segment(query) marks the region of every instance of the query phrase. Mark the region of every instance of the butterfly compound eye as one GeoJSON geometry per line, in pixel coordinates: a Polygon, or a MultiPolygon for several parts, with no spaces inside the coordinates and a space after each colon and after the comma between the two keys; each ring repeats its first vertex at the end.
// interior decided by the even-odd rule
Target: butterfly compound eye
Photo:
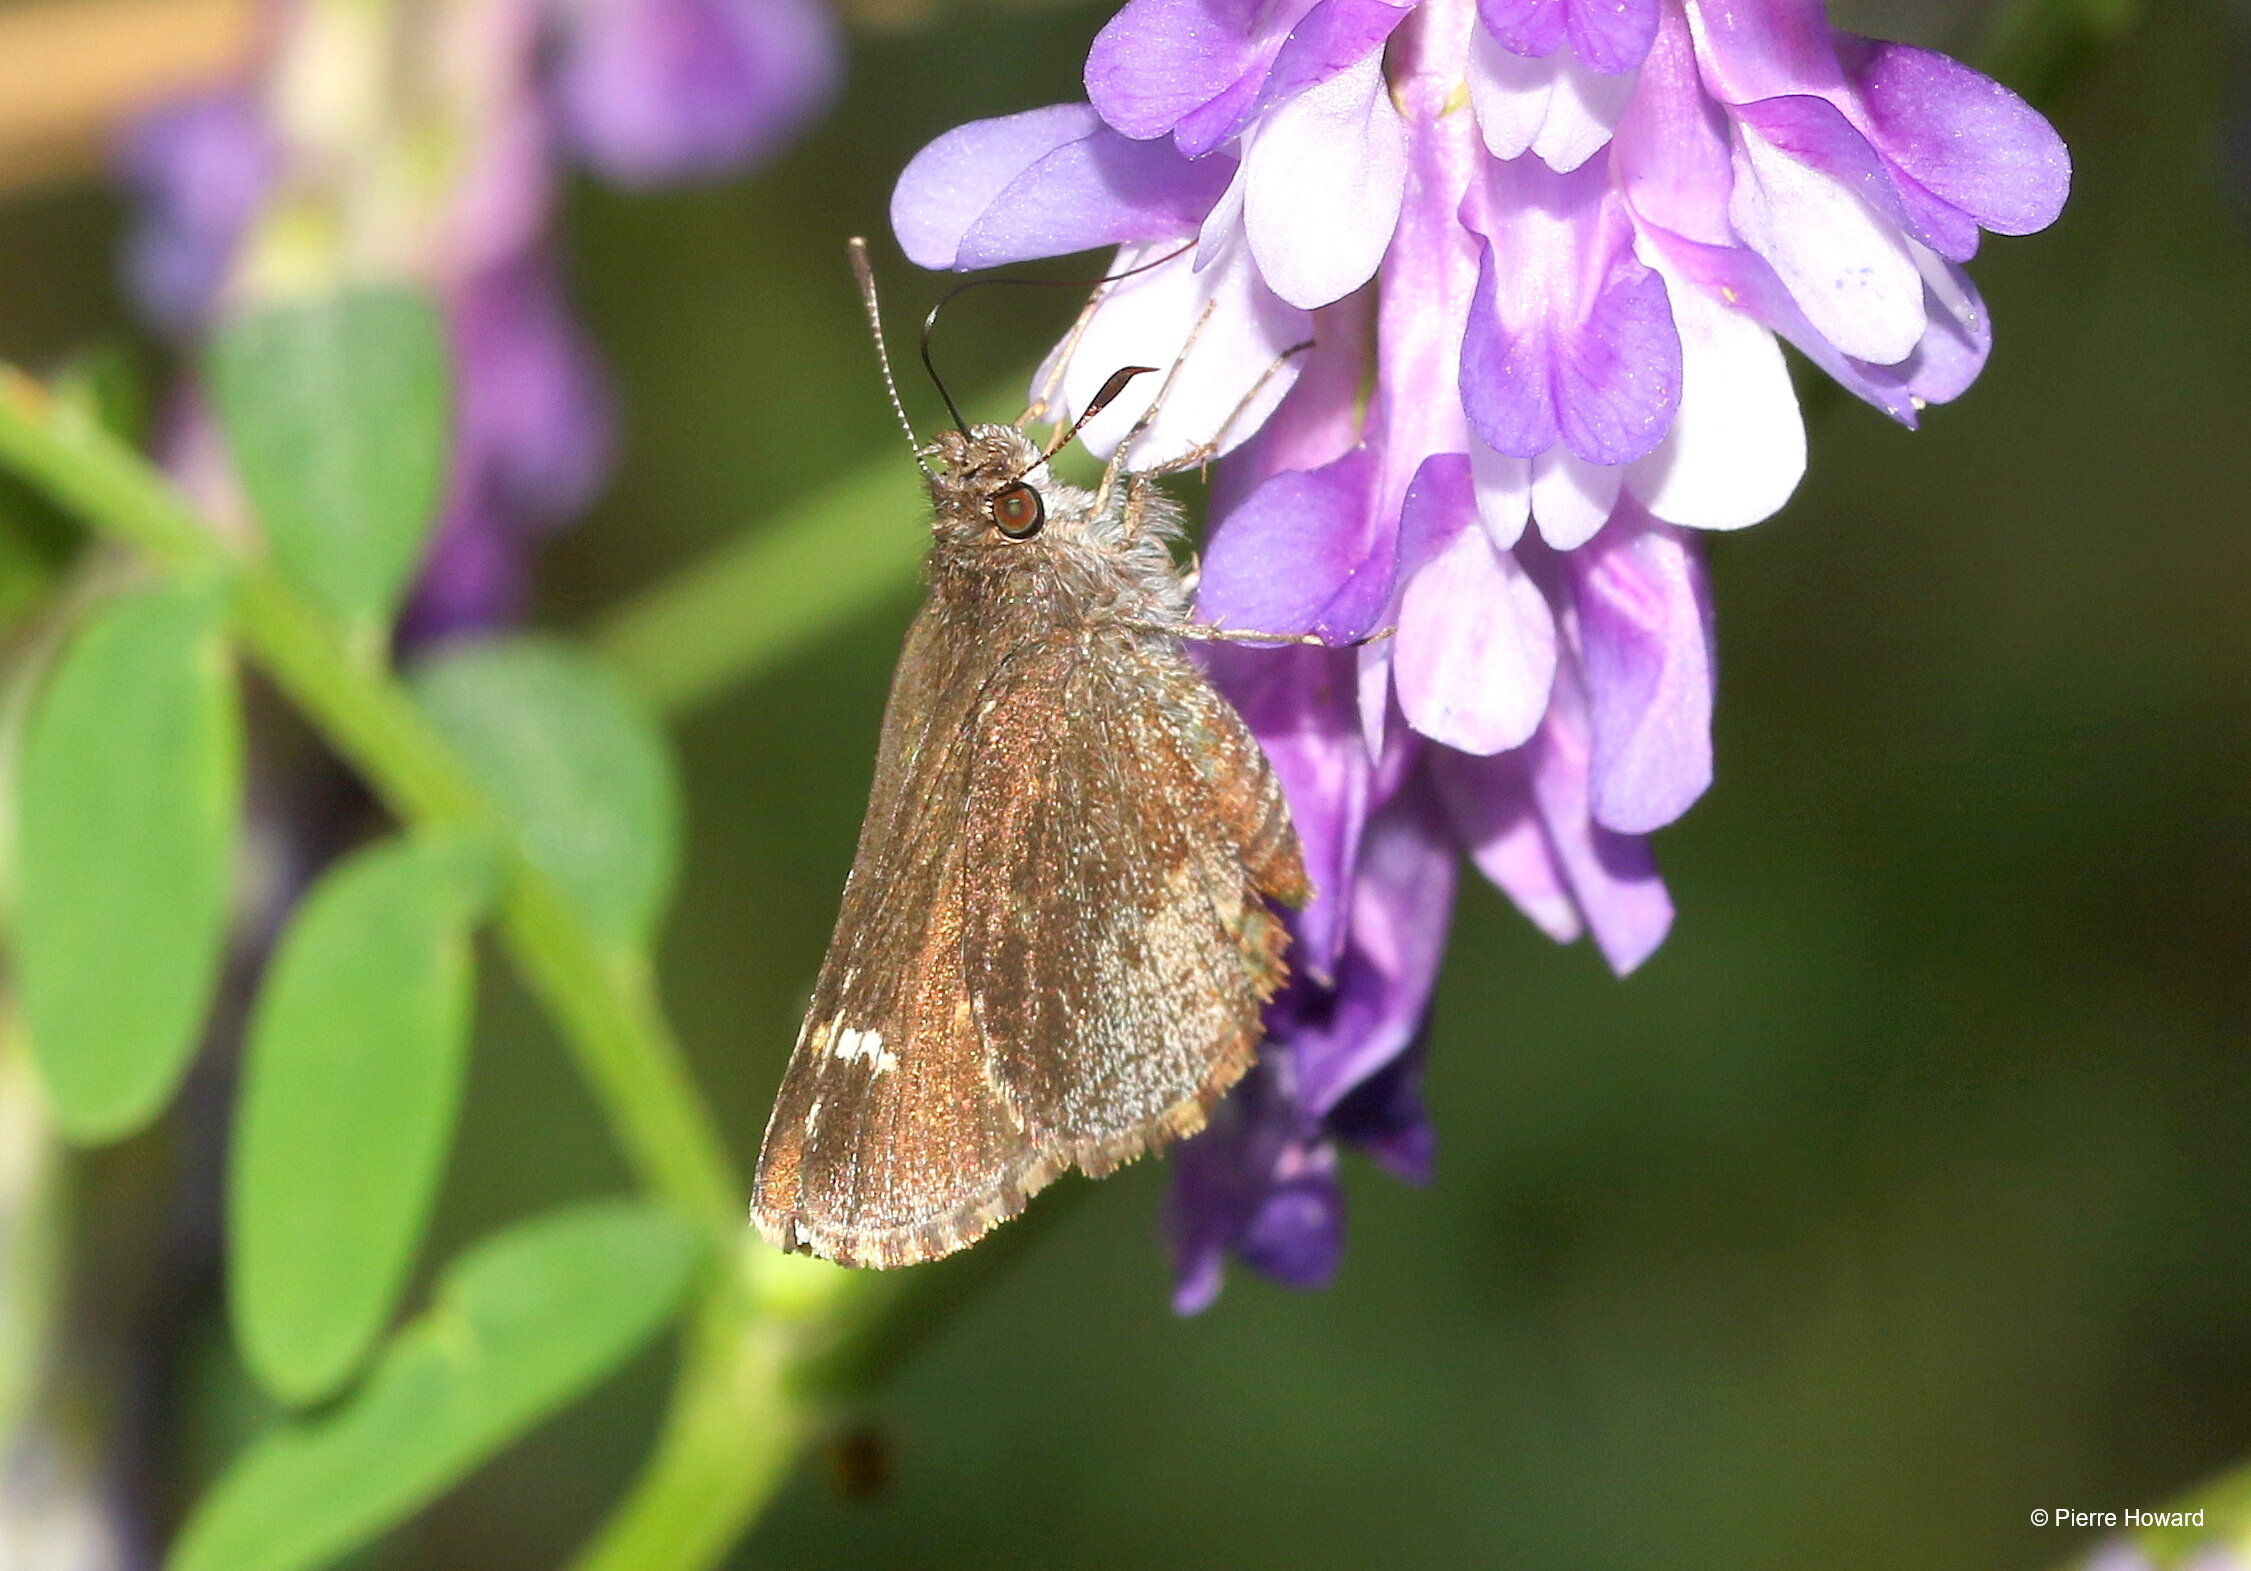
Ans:
{"type": "Polygon", "coordinates": [[[1006,487],[992,497],[989,505],[992,518],[1002,534],[1012,539],[1026,539],[1038,533],[1044,524],[1044,504],[1038,492],[1030,485],[1019,482],[1006,487]]]}

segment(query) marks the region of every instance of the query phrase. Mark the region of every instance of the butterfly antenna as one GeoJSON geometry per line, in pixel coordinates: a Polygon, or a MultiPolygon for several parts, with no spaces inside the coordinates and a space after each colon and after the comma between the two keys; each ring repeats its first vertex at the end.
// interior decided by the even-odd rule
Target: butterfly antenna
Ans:
{"type": "Polygon", "coordinates": [[[963,291],[987,280],[974,280],[953,287],[934,305],[924,319],[919,340],[920,357],[927,373],[943,400],[958,430],[966,441],[969,437],[969,428],[956,403],[935,366],[931,349],[932,333],[944,308],[963,291]]]}
{"type": "Polygon", "coordinates": [[[848,241],[848,253],[853,273],[861,295],[887,396],[899,425],[908,438],[918,467],[928,476],[932,473],[921,452],[921,445],[904,408],[890,361],[881,321],[876,285],[864,238],[855,236],[848,241]]]}
{"type": "MultiPolygon", "coordinates": [[[[1051,280],[1009,276],[995,276],[967,280],[952,287],[931,309],[923,323],[919,344],[922,363],[964,438],[969,435],[968,425],[934,365],[931,348],[932,335],[942,313],[957,296],[970,290],[996,284],[1036,287],[1088,288],[1105,286],[1153,269],[1191,251],[1197,242],[1192,238],[1178,248],[1122,272],[1092,279],[1051,280]]],[[[1079,421],[1081,425],[1119,392],[1130,377],[1123,373],[1113,377],[1094,407],[1079,421]]],[[[1074,341],[1080,329],[1074,329],[1074,341]]]]}

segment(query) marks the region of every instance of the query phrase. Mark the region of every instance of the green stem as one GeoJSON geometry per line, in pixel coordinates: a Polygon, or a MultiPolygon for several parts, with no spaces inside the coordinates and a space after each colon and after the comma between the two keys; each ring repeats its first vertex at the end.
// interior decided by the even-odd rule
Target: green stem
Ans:
{"type": "Polygon", "coordinates": [[[675,1399],[642,1476],[573,1565],[573,1571],[646,1571],[649,1567],[701,1568],[718,1562],[788,1473],[808,1430],[808,1411],[789,1397],[787,1373],[791,1341],[782,1325],[756,1314],[757,1306],[740,1295],[717,1299],[698,1314],[684,1339],[675,1399]]]}

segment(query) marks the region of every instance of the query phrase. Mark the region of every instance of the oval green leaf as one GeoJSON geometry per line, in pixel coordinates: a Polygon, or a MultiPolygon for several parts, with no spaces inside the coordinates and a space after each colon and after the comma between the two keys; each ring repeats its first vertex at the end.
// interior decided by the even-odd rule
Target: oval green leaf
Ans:
{"type": "Polygon", "coordinates": [[[521,1224],[465,1253],[440,1282],[434,1307],[398,1335],[359,1390],[323,1418],[286,1425],[252,1446],[196,1509],[167,1562],[172,1571],[310,1571],[406,1518],[495,1451],[624,1361],[664,1324],[687,1286],[697,1257],[696,1236],[674,1215],[637,1204],[597,1202],[521,1224]]]}
{"type": "Polygon", "coordinates": [[[387,626],[417,562],[440,495],[448,427],[446,353],[440,320],[427,299],[412,290],[388,286],[347,289],[262,310],[225,323],[214,337],[208,361],[209,379],[235,465],[279,568],[357,632],[387,626]]]}
{"type": "Polygon", "coordinates": [[[451,648],[418,674],[415,685],[426,710],[492,799],[512,821],[529,856],[572,897],[600,936],[622,948],[647,940],[670,894],[678,857],[678,791],[666,743],[608,668],[584,650],[555,639],[519,637],[451,648]]]}
{"type": "Polygon", "coordinates": [[[328,873],[306,899],[274,957],[251,1024],[228,1175],[230,1308],[244,1361],[275,1398],[300,1405],[331,1396],[355,1372],[389,1320],[417,1253],[447,1158],[460,1097],[472,1001],[472,928],[487,879],[479,848],[459,837],[395,839],[358,852],[328,873]]]}
{"type": "Polygon", "coordinates": [[[240,800],[241,732],[231,658],[222,633],[223,600],[217,586],[171,584],[138,592],[101,607],[77,634],[36,705],[25,740],[18,813],[17,959],[25,1026],[60,1128],[80,1142],[117,1139],[140,1127],[167,1103],[195,1048],[219,973],[229,906],[231,853],[240,800]]]}

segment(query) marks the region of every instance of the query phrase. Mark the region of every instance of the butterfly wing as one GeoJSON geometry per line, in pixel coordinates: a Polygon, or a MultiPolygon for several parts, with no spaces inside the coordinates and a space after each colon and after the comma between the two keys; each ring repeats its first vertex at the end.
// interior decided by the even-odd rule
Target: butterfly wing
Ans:
{"type": "Polygon", "coordinates": [[[982,1040],[968,1005],[959,950],[964,900],[958,822],[974,745],[969,712],[995,673],[976,640],[948,640],[928,607],[909,632],[886,709],[870,801],[835,931],[769,1121],[755,1183],[752,1218],[770,1242],[852,1264],[895,1266],[950,1252],[1015,1210],[1055,1173],[1028,1144],[1020,1122],[985,1078],[982,1040]]]}
{"type": "Polygon", "coordinates": [[[1073,1161],[1097,1173],[1193,1127],[1252,1061],[1261,1004],[1281,982],[1284,931],[1260,898],[1304,899],[1303,870],[1279,791],[1253,738],[1170,640],[1112,628],[1053,635],[992,656],[975,639],[938,640],[926,614],[910,636],[887,712],[869,813],[837,929],[767,1132],[753,1214],[771,1241],[853,1264],[896,1265],[936,1257],[973,1242],[1073,1161]]]}
{"type": "Polygon", "coordinates": [[[1036,1142],[1097,1174],[1203,1124],[1207,1112],[1250,1065],[1261,1033],[1260,1009],[1282,982],[1286,933],[1266,898],[1300,905],[1307,894],[1297,842],[1268,763],[1240,719],[1171,640],[1096,627],[1041,660],[1018,663],[998,684],[971,770],[963,865],[971,897],[964,934],[965,975],[995,1081],[1036,1142]]]}

